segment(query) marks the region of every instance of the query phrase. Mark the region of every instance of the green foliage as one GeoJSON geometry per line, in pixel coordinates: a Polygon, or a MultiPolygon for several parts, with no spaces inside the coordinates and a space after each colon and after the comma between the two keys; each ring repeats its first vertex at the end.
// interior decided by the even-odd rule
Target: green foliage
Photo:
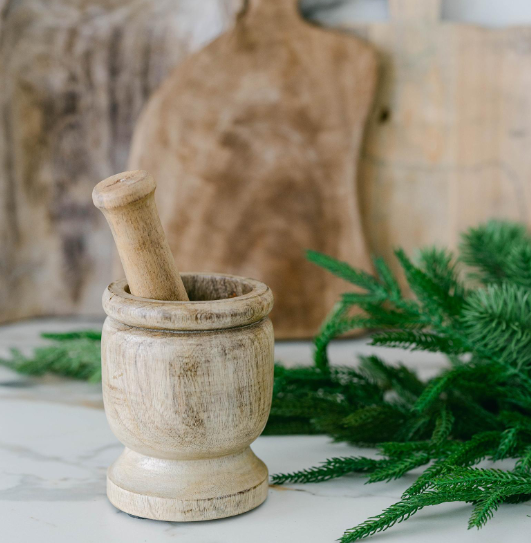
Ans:
{"type": "Polygon", "coordinates": [[[483,351],[489,352],[491,357],[502,363],[514,366],[518,368],[529,365],[531,361],[531,290],[527,288],[510,283],[503,283],[498,285],[489,285],[472,293],[467,299],[467,303],[462,313],[461,322],[469,341],[483,351]]]}
{"type": "Polygon", "coordinates": [[[455,419],[454,415],[449,411],[446,406],[443,406],[440,411],[436,419],[433,433],[431,437],[431,442],[437,447],[444,443],[449,438],[455,419]]]}
{"type": "Polygon", "coordinates": [[[372,473],[380,466],[386,462],[385,460],[378,460],[362,457],[349,457],[345,458],[332,458],[325,461],[319,466],[300,471],[293,473],[272,475],[272,480],[273,484],[295,483],[307,483],[320,482],[335,478],[352,473],[372,473]]]}
{"type": "Polygon", "coordinates": [[[471,228],[463,234],[460,246],[460,260],[472,268],[470,276],[486,285],[508,282],[529,288],[531,287],[531,258],[531,238],[524,225],[493,220],[476,228],[471,228]]]}
{"type": "Polygon", "coordinates": [[[101,341],[101,332],[90,330],[86,331],[55,334],[41,334],[44,338],[53,340],[53,344],[36,349],[31,357],[24,356],[19,350],[13,349],[11,360],[0,359],[0,364],[7,366],[20,373],[31,375],[42,375],[49,372],[69,377],[96,382],[101,381],[101,365],[100,361],[101,341]]]}
{"type": "MultiPolygon", "coordinates": [[[[395,252],[414,298],[406,297],[385,260],[375,258],[373,275],[326,255],[309,250],[308,259],[351,284],[354,290],[343,295],[323,324],[314,342],[314,366],[291,369],[276,365],[271,414],[265,434],[327,434],[335,440],[378,449],[379,458],[332,458],[315,467],[272,477],[274,484],[322,482],[349,474],[362,474],[370,482],[394,480],[422,466],[423,472],[404,493],[401,500],[378,515],[343,533],[342,543],[359,540],[406,520],[424,507],[455,501],[469,502],[473,508],[468,527],[482,527],[503,503],[518,503],[531,499],[531,237],[523,226],[495,220],[463,233],[458,256],[438,248],[423,249],[413,261],[401,249],[395,252]],[[373,329],[372,345],[446,354],[449,366],[427,382],[403,365],[389,364],[375,356],[361,357],[357,368],[331,366],[326,351],[331,340],[358,328],[373,329]],[[513,470],[478,469],[480,461],[510,459],[516,461],[513,470]]],[[[14,352],[13,360],[2,362],[24,373],[57,372],[79,378],[99,379],[99,333],[89,332],[54,336],[55,344],[37,350],[31,359],[14,352]]]]}
{"type": "Polygon", "coordinates": [[[507,497],[506,489],[498,489],[492,492],[483,492],[480,498],[476,501],[474,509],[469,520],[469,529],[475,527],[480,528],[490,519],[506,497],[507,497]]]}
{"type": "Polygon", "coordinates": [[[376,533],[387,529],[409,518],[424,507],[454,501],[463,501],[467,502],[472,501],[481,497],[481,491],[476,490],[472,491],[468,491],[442,492],[432,491],[402,499],[388,508],[379,515],[371,518],[354,528],[347,530],[341,539],[341,543],[350,543],[370,536],[376,533]]]}
{"type": "MultiPolygon", "coordinates": [[[[319,482],[355,472],[367,475],[368,482],[385,481],[398,478],[420,466],[426,466],[416,481],[405,491],[402,499],[379,515],[344,533],[341,542],[357,541],[407,519],[423,507],[454,501],[464,501],[474,505],[468,527],[483,527],[502,503],[520,503],[531,496],[531,238],[523,226],[495,220],[464,233],[457,258],[448,251],[432,248],[421,250],[414,263],[401,249],[395,252],[415,299],[404,298],[394,275],[381,259],[375,259],[375,274],[371,276],[320,253],[309,252],[310,260],[351,283],[357,291],[343,295],[315,340],[315,371],[329,381],[304,394],[308,407],[306,422],[314,432],[325,432],[336,440],[378,447],[380,460],[356,457],[329,460],[320,466],[285,475],[274,475],[276,483],[319,482]],[[345,332],[362,327],[373,328],[372,345],[447,354],[450,367],[428,382],[421,382],[414,373],[402,366],[390,365],[375,356],[362,358],[357,369],[356,383],[347,396],[348,380],[338,386],[326,353],[329,342],[345,332]],[[516,459],[513,471],[474,468],[482,460],[500,460],[507,458],[516,459]],[[372,394],[356,395],[361,378],[372,394]]],[[[273,405],[277,411],[285,400],[281,387],[275,389],[273,405]]],[[[290,382],[289,370],[285,370],[283,381],[290,382]]]]}

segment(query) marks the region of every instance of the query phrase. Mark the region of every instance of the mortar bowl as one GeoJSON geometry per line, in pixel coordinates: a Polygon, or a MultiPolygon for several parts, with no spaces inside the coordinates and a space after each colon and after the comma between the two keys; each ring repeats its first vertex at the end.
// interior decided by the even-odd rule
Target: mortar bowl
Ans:
{"type": "Polygon", "coordinates": [[[102,333],[102,380],[105,411],[111,430],[125,446],[124,452],[109,468],[107,476],[107,495],[117,508],[135,516],[165,521],[194,521],[221,518],[239,514],[259,506],[267,498],[268,482],[267,466],[250,450],[250,445],[263,431],[270,411],[273,385],[274,335],[269,315],[274,301],[271,290],[261,282],[231,275],[204,273],[181,274],[190,299],[186,302],[160,301],[132,296],[124,279],[113,283],[104,291],[103,306],[107,316],[102,333]]]}

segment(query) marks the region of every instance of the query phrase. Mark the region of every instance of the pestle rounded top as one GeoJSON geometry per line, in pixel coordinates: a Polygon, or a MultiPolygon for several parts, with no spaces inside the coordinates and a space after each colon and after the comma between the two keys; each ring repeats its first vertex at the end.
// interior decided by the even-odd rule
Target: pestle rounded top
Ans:
{"type": "Polygon", "coordinates": [[[96,185],[92,194],[94,205],[100,209],[110,209],[129,205],[136,201],[143,199],[154,191],[156,187],[155,179],[147,171],[141,170],[134,170],[120,173],[107,178],[96,185]]]}

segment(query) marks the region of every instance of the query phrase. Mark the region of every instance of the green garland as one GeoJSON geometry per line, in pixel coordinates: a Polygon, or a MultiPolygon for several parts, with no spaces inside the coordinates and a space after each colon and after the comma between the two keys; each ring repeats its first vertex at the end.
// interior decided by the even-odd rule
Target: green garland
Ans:
{"type": "MultiPolygon", "coordinates": [[[[378,448],[380,459],[360,457],[332,458],[316,467],[294,473],[273,475],[275,484],[320,482],[352,473],[364,473],[370,482],[394,480],[423,465],[425,471],[404,493],[401,500],[378,515],[343,533],[342,543],[353,542],[395,525],[426,506],[456,501],[470,502],[473,508],[468,527],[482,527],[502,503],[517,503],[531,499],[531,238],[522,225],[492,221],[463,235],[458,258],[447,251],[433,248],[422,250],[414,264],[401,249],[395,252],[415,299],[404,296],[393,273],[382,259],[375,259],[375,276],[319,253],[309,252],[308,259],[358,287],[342,296],[315,339],[314,366],[287,369],[277,364],[271,414],[265,434],[327,434],[337,441],[378,448]],[[326,348],[331,340],[358,327],[374,329],[372,345],[445,353],[449,367],[425,383],[405,366],[386,363],[376,356],[362,357],[357,368],[329,365],[326,348]],[[500,460],[515,459],[513,470],[481,469],[475,466],[484,459],[500,460]]],[[[32,359],[15,352],[12,360],[3,362],[26,374],[53,371],[74,377],[99,379],[99,332],[84,332],[53,336],[57,344],[36,350],[32,359]]]]}

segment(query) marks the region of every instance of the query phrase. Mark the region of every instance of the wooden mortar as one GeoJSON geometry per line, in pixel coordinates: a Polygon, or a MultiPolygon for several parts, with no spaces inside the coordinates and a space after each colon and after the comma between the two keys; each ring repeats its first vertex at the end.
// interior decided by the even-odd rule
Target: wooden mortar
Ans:
{"type": "MultiPolygon", "coordinates": [[[[103,306],[107,316],[102,333],[102,378],[105,412],[112,431],[125,446],[124,452],[109,468],[107,476],[107,494],[113,505],[129,514],[150,519],[170,521],[199,521],[233,516],[257,507],[267,498],[268,470],[264,463],[254,455],[249,445],[262,433],[270,411],[273,383],[273,329],[269,316],[273,303],[272,291],[265,284],[251,279],[221,274],[188,273],[181,276],[190,301],[155,300],[130,294],[127,280],[114,281],[103,294],[103,306]]],[[[112,226],[115,239],[122,236],[139,241],[137,235],[127,234],[127,230],[139,226],[139,222],[131,219],[112,226]]],[[[146,209],[134,198],[136,209],[146,209]]],[[[95,190],[94,203],[100,203],[95,190]]],[[[163,262],[160,269],[170,269],[163,262]]]]}

